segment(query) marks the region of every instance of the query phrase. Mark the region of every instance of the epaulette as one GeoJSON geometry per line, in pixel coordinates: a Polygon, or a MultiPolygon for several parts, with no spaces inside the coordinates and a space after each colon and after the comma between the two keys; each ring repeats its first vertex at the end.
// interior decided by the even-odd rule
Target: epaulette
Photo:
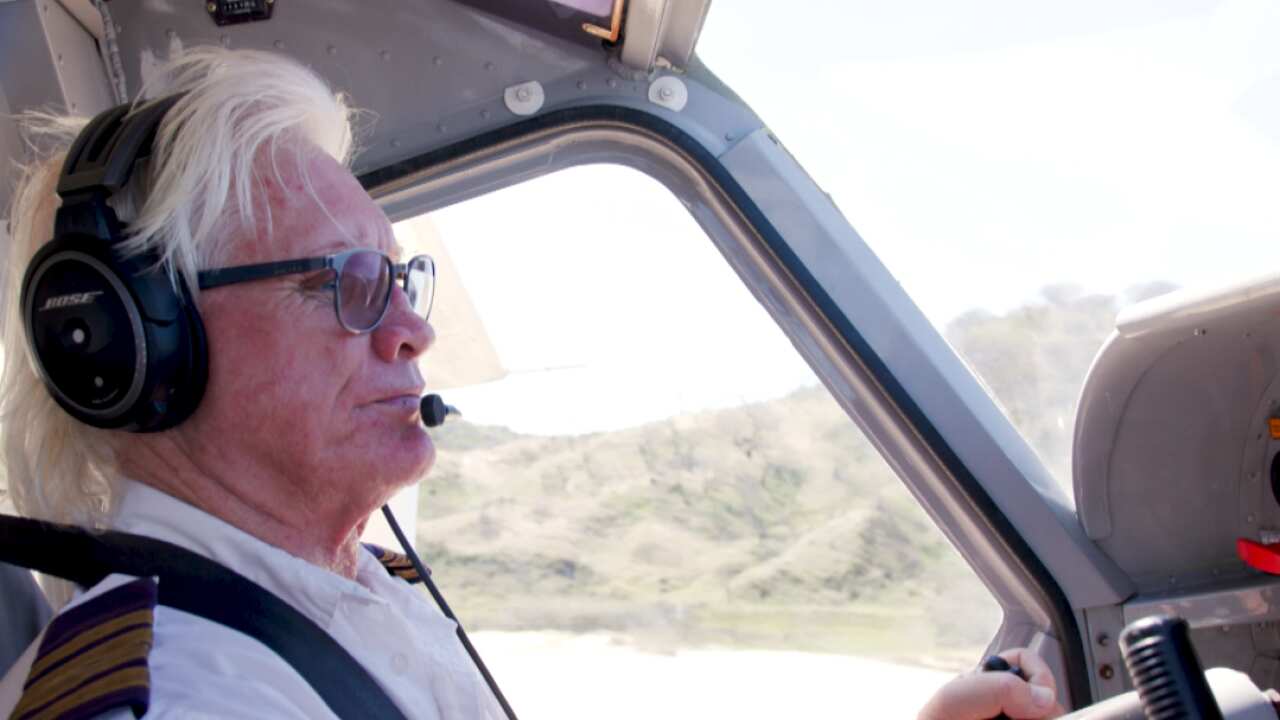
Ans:
{"type": "Polygon", "coordinates": [[[140,578],[101,594],[58,615],[47,627],[30,670],[20,699],[11,717],[15,720],[73,719],[94,717],[113,709],[128,706],[136,717],[141,717],[149,708],[150,688],[148,657],[153,641],[154,609],[157,603],[157,584],[151,578],[140,578]]]}
{"type": "MultiPolygon", "coordinates": [[[[401,578],[412,584],[423,580],[407,556],[370,543],[364,543],[364,545],[384,567],[392,575],[401,578]]],[[[429,575],[430,569],[426,568],[429,575]]]]}

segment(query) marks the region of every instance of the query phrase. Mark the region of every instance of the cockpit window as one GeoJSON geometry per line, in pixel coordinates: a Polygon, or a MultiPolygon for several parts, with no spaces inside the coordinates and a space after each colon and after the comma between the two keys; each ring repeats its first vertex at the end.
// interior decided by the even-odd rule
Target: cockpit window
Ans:
{"type": "Polygon", "coordinates": [[[1085,373],[1122,307],[1175,288],[1212,286],[1280,270],[1280,110],[1280,49],[1272,40],[1280,29],[1280,18],[1268,4],[1225,2],[1031,4],[992,0],[969,3],[824,3],[814,12],[784,12],[765,0],[713,4],[698,47],[700,58],[753,107],[838,206],[922,309],[979,376],[1064,486],[1070,486],[1070,449],[1076,402],[1085,373]]]}
{"type": "Polygon", "coordinates": [[[570,169],[398,224],[401,243],[436,243],[441,280],[434,316],[442,340],[424,363],[427,384],[460,410],[464,418],[433,431],[439,450],[436,466],[418,487],[418,547],[518,712],[531,717],[661,716],[674,718],[796,716],[831,714],[912,717],[932,689],[979,658],[1001,620],[1000,608],[862,433],[822,385],[679,201],[653,179],[625,167],[593,166],[570,169]],[[471,348],[450,358],[446,333],[471,348]]]}

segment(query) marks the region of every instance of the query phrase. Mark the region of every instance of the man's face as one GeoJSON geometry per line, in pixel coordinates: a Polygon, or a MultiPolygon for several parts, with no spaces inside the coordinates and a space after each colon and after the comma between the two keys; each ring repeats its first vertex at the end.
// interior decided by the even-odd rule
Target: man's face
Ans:
{"type": "MultiPolygon", "coordinates": [[[[330,505],[339,500],[370,510],[397,488],[420,477],[434,461],[434,448],[416,413],[423,383],[416,361],[435,339],[433,329],[411,309],[401,286],[396,285],[386,317],[373,332],[357,335],[344,330],[335,316],[333,290],[319,288],[327,277],[322,273],[293,275],[204,291],[199,302],[211,346],[208,393],[188,425],[187,437],[217,450],[228,464],[221,472],[262,473],[286,479],[289,494],[300,504],[330,505]]],[[[259,227],[245,230],[227,264],[234,265],[327,255],[356,247],[375,248],[396,257],[398,253],[389,221],[347,170],[325,155],[311,151],[299,164],[292,150],[280,150],[275,161],[279,177],[268,161],[258,165],[266,192],[256,212],[259,227]],[[300,164],[310,171],[310,189],[304,182],[300,164]],[[271,231],[268,236],[263,205],[269,207],[271,231]]]]}

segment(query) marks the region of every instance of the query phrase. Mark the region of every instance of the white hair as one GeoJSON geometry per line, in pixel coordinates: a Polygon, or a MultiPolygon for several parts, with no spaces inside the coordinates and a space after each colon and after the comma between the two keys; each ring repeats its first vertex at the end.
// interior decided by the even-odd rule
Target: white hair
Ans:
{"type": "MultiPolygon", "coordinates": [[[[254,226],[256,212],[267,213],[257,224],[270,229],[270,212],[260,200],[263,181],[255,171],[255,159],[273,158],[278,147],[300,152],[315,147],[346,165],[352,151],[352,109],[314,73],[292,59],[265,52],[197,47],[168,62],[144,92],[149,97],[185,92],[159,125],[150,160],[139,165],[124,191],[111,200],[129,234],[120,251],[129,254],[153,251],[169,263],[175,283],[180,275],[195,292],[197,270],[223,264],[239,227],[254,226]]],[[[38,378],[26,341],[18,302],[22,279],[32,255],[51,237],[58,200],[55,190],[66,152],[88,119],[29,112],[21,120],[36,159],[21,168],[9,214],[10,240],[0,297],[0,341],[5,351],[0,389],[0,429],[8,490],[15,509],[27,516],[97,528],[104,526],[117,501],[117,470],[112,449],[120,434],[84,426],[60,409],[38,378]]]]}

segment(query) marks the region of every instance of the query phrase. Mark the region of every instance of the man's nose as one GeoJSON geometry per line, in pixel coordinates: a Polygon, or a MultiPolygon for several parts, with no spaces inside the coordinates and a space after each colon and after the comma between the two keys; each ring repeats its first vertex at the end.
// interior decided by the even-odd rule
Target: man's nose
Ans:
{"type": "Polygon", "coordinates": [[[375,353],[386,362],[393,362],[397,360],[413,360],[425,353],[435,340],[435,331],[427,321],[413,309],[403,288],[398,285],[393,288],[390,304],[381,324],[373,331],[373,342],[375,353]]]}

